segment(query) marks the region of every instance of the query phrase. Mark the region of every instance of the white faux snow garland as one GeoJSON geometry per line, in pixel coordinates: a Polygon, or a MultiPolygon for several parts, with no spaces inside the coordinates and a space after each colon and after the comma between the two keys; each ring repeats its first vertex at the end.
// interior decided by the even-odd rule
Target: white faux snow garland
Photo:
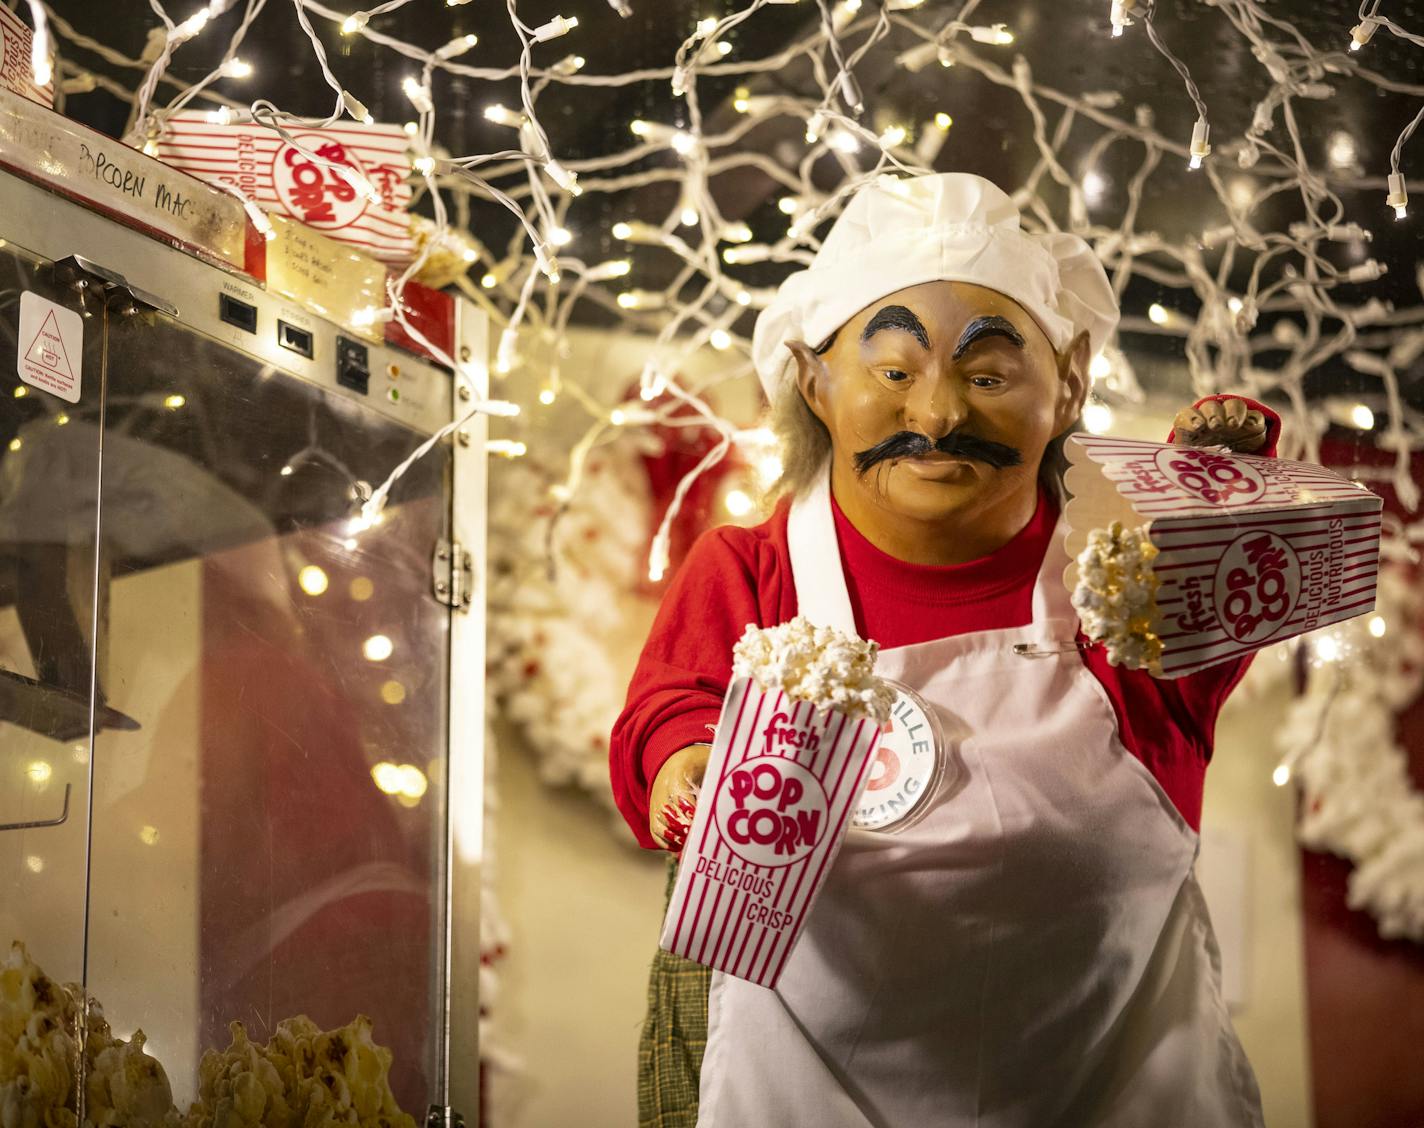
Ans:
{"type": "Polygon", "coordinates": [[[1277,742],[1283,757],[1275,779],[1295,778],[1304,797],[1296,837],[1306,848],[1335,854],[1353,863],[1347,894],[1348,907],[1373,914],[1381,936],[1424,942],[1424,796],[1410,779],[1407,750],[1395,739],[1396,715],[1424,689],[1424,598],[1414,572],[1390,565],[1380,572],[1376,614],[1327,630],[1304,642],[1313,658],[1306,692],[1289,706],[1277,742]]]}
{"type": "Polygon", "coordinates": [[[559,519],[553,545],[545,544],[552,510],[547,500],[549,484],[560,479],[562,466],[550,466],[537,455],[494,466],[489,533],[490,573],[488,684],[493,712],[514,726],[537,761],[542,780],[553,786],[575,785],[611,808],[612,798],[608,780],[608,737],[619,712],[631,671],[614,660],[621,648],[609,644],[630,626],[624,621],[629,600],[639,584],[651,515],[646,481],[638,474],[636,445],[624,441],[601,449],[590,458],[587,471],[599,488],[580,492],[559,519]]]}

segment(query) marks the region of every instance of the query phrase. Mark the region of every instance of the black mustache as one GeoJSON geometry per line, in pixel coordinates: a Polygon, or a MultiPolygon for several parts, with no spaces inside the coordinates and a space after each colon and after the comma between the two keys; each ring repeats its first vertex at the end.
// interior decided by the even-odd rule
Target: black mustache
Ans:
{"type": "Polygon", "coordinates": [[[854,463],[857,473],[863,476],[872,468],[883,461],[924,455],[934,452],[981,461],[996,469],[1020,465],[1023,460],[1021,452],[1014,447],[967,433],[950,432],[937,441],[917,432],[901,431],[854,455],[854,463]]]}

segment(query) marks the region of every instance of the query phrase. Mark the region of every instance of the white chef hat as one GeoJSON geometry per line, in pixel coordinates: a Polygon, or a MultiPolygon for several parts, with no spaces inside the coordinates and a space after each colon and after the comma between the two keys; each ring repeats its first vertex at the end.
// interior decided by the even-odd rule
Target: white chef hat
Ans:
{"type": "Polygon", "coordinates": [[[816,347],[872,301],[907,287],[934,281],[959,281],[985,286],[1014,300],[1036,320],[1057,351],[1086,329],[1092,354],[1100,349],[1120,318],[1116,300],[1100,261],[1082,238],[1065,233],[1033,234],[1020,230],[1018,210],[1006,193],[985,178],[965,173],[945,173],[895,180],[884,178],[859,190],[836,221],[809,267],[788,277],[756,322],[751,357],[769,399],[795,368],[786,341],[800,339],[816,347]]]}

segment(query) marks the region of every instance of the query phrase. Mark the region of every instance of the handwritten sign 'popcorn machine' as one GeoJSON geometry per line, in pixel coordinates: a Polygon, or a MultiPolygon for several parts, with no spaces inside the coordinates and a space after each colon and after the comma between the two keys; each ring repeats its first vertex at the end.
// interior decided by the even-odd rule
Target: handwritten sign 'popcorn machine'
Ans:
{"type": "MultiPolygon", "coordinates": [[[[1066,447],[1071,464],[1066,478],[1069,567],[1064,577],[1075,597],[1094,580],[1084,574],[1089,563],[1113,565],[1113,553],[1136,556],[1141,574],[1155,576],[1155,591],[1144,590],[1141,622],[1123,632],[1153,639],[1153,674],[1178,677],[1301,634],[1367,613],[1374,606],[1382,504],[1380,497],[1318,465],[1102,436],[1075,435],[1066,447]],[[1121,529],[1140,526],[1149,544],[1127,546],[1121,529]]],[[[1114,656],[1113,630],[1107,630],[1109,653],[1114,656]]]]}

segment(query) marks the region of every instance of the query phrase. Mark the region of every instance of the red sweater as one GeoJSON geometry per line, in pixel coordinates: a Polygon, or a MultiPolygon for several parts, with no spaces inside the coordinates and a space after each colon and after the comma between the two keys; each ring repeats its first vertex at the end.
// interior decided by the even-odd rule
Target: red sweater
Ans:
{"type": "MultiPolygon", "coordinates": [[[[730,678],[732,649],[748,624],[777,625],[797,615],[797,603],[787,542],[787,503],[760,526],[714,528],[696,542],[665,595],[630,686],[627,703],[613,730],[610,747],[611,786],[618,806],[642,846],[656,847],[648,831],[648,791],[660,767],[674,752],[696,743],[709,743],[730,678]]],[[[1022,626],[1031,620],[1032,589],[1058,518],[1057,501],[1041,490],[1037,512],[1024,529],[991,555],[956,566],[910,564],[882,552],[867,540],[832,501],[840,554],[858,631],[887,649],[965,633],[1022,626]]],[[[1215,719],[1226,697],[1245,673],[1250,657],[1172,680],[1111,666],[1102,647],[1081,649],[1082,660],[1103,685],[1115,710],[1122,744],[1145,764],[1192,828],[1199,828],[1205,769],[1211,757],[1215,719]]],[[[1269,420],[1265,457],[1274,455],[1281,420],[1262,405],[1251,403],[1269,420]]]]}

